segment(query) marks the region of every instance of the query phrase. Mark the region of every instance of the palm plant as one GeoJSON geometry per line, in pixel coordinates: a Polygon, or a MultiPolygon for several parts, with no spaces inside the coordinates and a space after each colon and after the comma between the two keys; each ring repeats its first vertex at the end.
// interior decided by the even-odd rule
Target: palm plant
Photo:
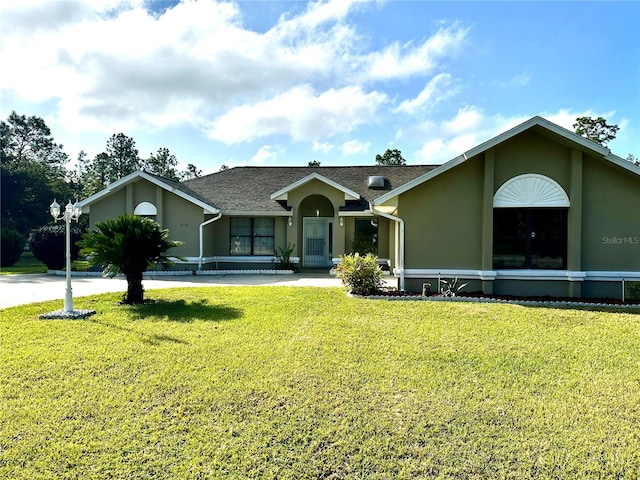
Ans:
{"type": "Polygon", "coordinates": [[[102,266],[104,274],[112,277],[118,274],[124,274],[127,281],[127,292],[122,302],[128,304],[140,304],[144,302],[144,290],[142,284],[143,273],[151,266],[158,264],[168,266],[174,264],[166,254],[169,249],[182,244],[182,242],[168,240],[169,230],[163,229],[154,221],[147,218],[131,215],[122,215],[114,219],[110,219],[96,224],[96,230],[86,233],[79,244],[82,248],[81,253],[88,256],[89,264],[102,266]]]}

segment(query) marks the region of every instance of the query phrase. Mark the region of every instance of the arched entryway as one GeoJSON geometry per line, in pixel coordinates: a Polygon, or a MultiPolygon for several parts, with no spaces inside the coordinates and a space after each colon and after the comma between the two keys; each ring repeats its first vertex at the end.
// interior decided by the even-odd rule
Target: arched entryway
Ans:
{"type": "Polygon", "coordinates": [[[302,248],[302,266],[310,268],[324,267],[332,265],[331,257],[333,250],[333,221],[335,212],[334,207],[330,200],[326,197],[322,195],[310,195],[301,202],[299,208],[300,216],[302,219],[302,232],[299,232],[302,248]]]}

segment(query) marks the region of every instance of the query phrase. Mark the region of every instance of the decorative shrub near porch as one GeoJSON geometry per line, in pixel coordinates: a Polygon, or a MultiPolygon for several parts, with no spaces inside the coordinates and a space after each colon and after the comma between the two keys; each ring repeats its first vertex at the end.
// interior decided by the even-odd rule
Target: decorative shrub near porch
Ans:
{"type": "Polygon", "coordinates": [[[352,294],[357,295],[371,295],[378,291],[382,283],[383,272],[377,263],[377,256],[370,253],[362,257],[358,252],[350,255],[341,255],[340,262],[336,268],[336,276],[342,280],[352,294]]]}

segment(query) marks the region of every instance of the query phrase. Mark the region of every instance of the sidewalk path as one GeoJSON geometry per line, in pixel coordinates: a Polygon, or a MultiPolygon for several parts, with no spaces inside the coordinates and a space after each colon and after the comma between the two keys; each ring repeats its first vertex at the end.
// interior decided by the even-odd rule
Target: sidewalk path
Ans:
{"type": "MultiPolygon", "coordinates": [[[[288,275],[238,275],[184,276],[160,276],[145,278],[142,285],[147,290],[162,288],[206,286],[276,285],[285,286],[309,286],[332,287],[341,286],[341,281],[326,273],[307,273],[288,275]]],[[[65,295],[66,281],[64,276],[41,274],[24,274],[20,275],[0,275],[0,309],[20,305],[49,300],[60,299],[62,304],[65,295]]],[[[96,294],[114,292],[126,292],[126,280],[121,277],[112,278],[92,277],[72,277],[72,290],[74,298],[96,294]]]]}

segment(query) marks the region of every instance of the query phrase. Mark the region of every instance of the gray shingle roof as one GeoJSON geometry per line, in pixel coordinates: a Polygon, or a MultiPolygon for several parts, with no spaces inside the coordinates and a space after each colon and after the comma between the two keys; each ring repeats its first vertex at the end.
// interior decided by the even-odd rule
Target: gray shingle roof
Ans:
{"type": "Polygon", "coordinates": [[[196,191],[189,188],[186,182],[181,182],[154,174],[148,173],[146,174],[154,177],[165,184],[178,190],[204,203],[208,204],[212,204],[211,200],[201,195],[196,191]]]}
{"type": "Polygon", "coordinates": [[[238,167],[183,182],[177,188],[216,207],[224,212],[232,211],[275,212],[288,210],[282,201],[271,200],[270,195],[312,174],[316,173],[361,195],[361,201],[350,202],[341,210],[363,210],[368,208],[368,202],[434,169],[436,165],[411,165],[409,166],[362,166],[340,167],[238,167]],[[368,178],[374,175],[384,176],[385,180],[385,189],[369,189],[368,178]]]}

